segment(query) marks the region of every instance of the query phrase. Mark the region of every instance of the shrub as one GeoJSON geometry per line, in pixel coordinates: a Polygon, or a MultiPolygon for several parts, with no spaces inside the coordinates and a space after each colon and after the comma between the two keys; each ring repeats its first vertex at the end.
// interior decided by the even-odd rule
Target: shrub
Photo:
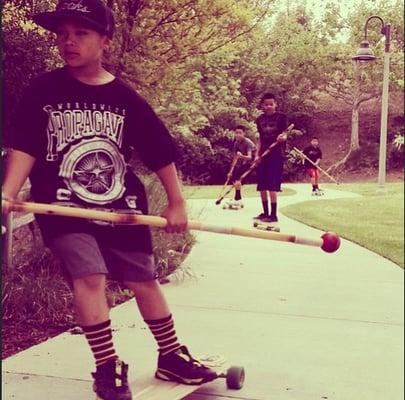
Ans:
{"type": "Polygon", "coordinates": [[[52,52],[54,47],[48,34],[44,34],[36,25],[29,20],[26,9],[17,7],[11,3],[8,2],[3,5],[2,31],[3,35],[3,95],[7,100],[3,105],[3,116],[4,114],[3,126],[8,126],[12,114],[25,88],[33,77],[46,71],[48,67],[56,65],[56,57],[52,52]]]}
{"type": "Polygon", "coordinates": [[[404,166],[404,135],[400,133],[397,133],[389,147],[388,154],[388,164],[390,168],[403,168],[404,166]]]}
{"type": "Polygon", "coordinates": [[[289,151],[286,155],[284,163],[283,174],[283,181],[286,182],[302,181],[305,174],[305,170],[304,166],[302,162],[302,158],[296,153],[293,151],[289,151]]]}
{"type": "Polygon", "coordinates": [[[313,122],[313,115],[309,113],[297,111],[296,112],[292,112],[288,114],[288,120],[290,124],[293,123],[295,127],[295,129],[299,129],[301,131],[301,135],[306,135],[311,126],[313,122]]]}
{"type": "Polygon", "coordinates": [[[369,143],[364,145],[358,150],[352,151],[346,163],[346,169],[349,171],[357,171],[361,169],[372,168],[377,168],[378,166],[379,151],[379,147],[378,143],[369,143]]]}
{"type": "Polygon", "coordinates": [[[178,135],[176,141],[180,156],[177,164],[182,176],[186,183],[191,184],[211,184],[224,182],[231,163],[232,157],[230,150],[221,146],[212,147],[208,139],[195,136],[184,136],[178,135]]]}

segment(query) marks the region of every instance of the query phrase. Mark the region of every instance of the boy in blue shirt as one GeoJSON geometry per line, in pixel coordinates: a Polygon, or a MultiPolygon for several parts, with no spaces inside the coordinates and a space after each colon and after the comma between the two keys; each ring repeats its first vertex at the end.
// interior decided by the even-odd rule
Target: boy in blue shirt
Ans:
{"type": "Polygon", "coordinates": [[[236,158],[236,163],[231,176],[230,177],[230,181],[234,184],[235,190],[234,201],[230,202],[229,205],[230,207],[234,206],[239,207],[243,207],[242,198],[242,183],[239,178],[248,170],[252,162],[255,149],[255,145],[250,139],[245,136],[245,127],[241,125],[237,125],[234,130],[234,140],[233,151],[234,161],[236,158]]]}

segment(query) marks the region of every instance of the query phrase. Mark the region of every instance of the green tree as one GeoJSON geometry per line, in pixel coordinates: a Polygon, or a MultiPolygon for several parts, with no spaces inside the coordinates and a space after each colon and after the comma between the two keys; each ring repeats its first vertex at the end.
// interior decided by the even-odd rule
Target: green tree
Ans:
{"type": "Polygon", "coordinates": [[[20,99],[25,88],[33,77],[45,71],[51,67],[57,65],[58,59],[52,47],[53,43],[51,37],[33,23],[28,16],[31,11],[30,8],[17,5],[11,2],[6,2],[3,7],[2,12],[3,56],[3,126],[7,132],[11,117],[17,104],[20,99]]]}

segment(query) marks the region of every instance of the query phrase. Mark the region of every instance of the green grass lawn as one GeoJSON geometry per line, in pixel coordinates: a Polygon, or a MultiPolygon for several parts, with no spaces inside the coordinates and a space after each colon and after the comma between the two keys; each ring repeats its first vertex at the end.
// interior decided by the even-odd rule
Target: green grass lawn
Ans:
{"type": "Polygon", "coordinates": [[[403,268],[404,264],[404,183],[387,183],[387,193],[383,195],[376,193],[377,184],[373,183],[359,183],[335,185],[324,185],[325,189],[329,188],[353,192],[361,194],[362,198],[330,200],[323,199],[315,203],[319,206],[314,208],[314,202],[310,201],[284,207],[281,212],[287,216],[324,231],[334,231],[342,237],[359,244],[389,259],[403,268]]]}
{"type": "MultiPolygon", "coordinates": [[[[222,189],[222,185],[207,185],[202,186],[184,186],[183,189],[184,194],[187,199],[217,199],[222,189]]],[[[247,185],[243,185],[242,194],[243,197],[259,197],[259,194],[256,190],[256,184],[249,184],[247,185]]],[[[279,193],[280,196],[291,195],[295,194],[294,190],[286,188],[283,188],[281,193],[279,193]]]]}

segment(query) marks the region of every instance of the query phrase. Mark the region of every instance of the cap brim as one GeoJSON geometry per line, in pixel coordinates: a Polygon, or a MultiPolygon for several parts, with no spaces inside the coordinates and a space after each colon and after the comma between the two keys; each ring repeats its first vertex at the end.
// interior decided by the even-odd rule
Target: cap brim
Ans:
{"type": "Polygon", "coordinates": [[[33,16],[32,20],[43,28],[52,32],[56,32],[62,21],[68,19],[80,22],[93,29],[103,34],[107,34],[104,27],[98,24],[92,20],[88,19],[82,15],[78,15],[78,13],[74,11],[67,10],[65,11],[47,12],[39,13],[33,16]]]}

